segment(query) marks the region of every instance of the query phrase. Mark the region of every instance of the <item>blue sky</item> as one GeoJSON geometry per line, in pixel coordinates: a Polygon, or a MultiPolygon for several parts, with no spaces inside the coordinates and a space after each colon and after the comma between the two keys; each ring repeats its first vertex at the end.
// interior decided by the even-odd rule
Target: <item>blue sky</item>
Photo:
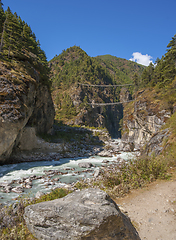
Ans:
{"type": "Polygon", "coordinates": [[[93,57],[99,55],[110,54],[119,57],[136,61],[146,65],[151,61],[155,61],[157,57],[161,58],[165,54],[167,45],[172,38],[176,33],[176,16],[175,12],[176,6],[176,0],[126,0],[49,0],[2,0],[4,7],[4,11],[9,6],[13,13],[15,12],[26,22],[30,25],[33,32],[35,33],[41,44],[41,47],[46,53],[48,60],[61,53],[63,49],[66,49],[74,45],[80,46],[88,55],[93,57]]]}

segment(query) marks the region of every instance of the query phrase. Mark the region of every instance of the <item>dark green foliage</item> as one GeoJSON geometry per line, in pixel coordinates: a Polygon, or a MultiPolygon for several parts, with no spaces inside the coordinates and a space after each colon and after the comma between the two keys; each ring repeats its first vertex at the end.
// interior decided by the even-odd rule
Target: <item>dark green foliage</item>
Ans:
{"type": "Polygon", "coordinates": [[[62,108],[62,113],[61,113],[63,117],[65,116],[69,119],[73,116],[77,115],[76,114],[76,108],[75,108],[71,99],[69,95],[65,93],[63,97],[61,108],[62,108]]]}
{"type": "Polygon", "coordinates": [[[137,73],[135,73],[132,77],[133,82],[135,87],[135,90],[137,90],[139,86],[139,77],[137,73]]]}
{"type": "Polygon", "coordinates": [[[13,15],[9,7],[8,8],[5,14],[6,16],[5,23],[3,27],[3,32],[2,37],[3,35],[3,40],[2,51],[7,53],[8,54],[8,58],[10,57],[10,53],[13,54],[15,54],[21,51],[21,40],[20,25],[18,22],[18,18],[16,14],[13,15]]]}
{"type": "Polygon", "coordinates": [[[107,70],[103,67],[94,59],[88,56],[80,47],[74,46],[66,50],[64,50],[60,55],[53,58],[50,62],[50,64],[54,73],[52,78],[53,86],[54,87],[58,87],[62,84],[63,85],[64,84],[67,89],[67,84],[69,85],[77,83],[82,83],[86,82],[94,84],[102,84],[100,83],[109,84],[113,84],[113,80],[111,75],[107,72],[107,70]]]}
{"type": "MultiPolygon", "coordinates": [[[[138,64],[132,61],[128,61],[128,60],[109,55],[103,55],[101,56],[97,56],[96,58],[101,65],[106,67],[107,71],[112,75],[113,80],[113,84],[133,84],[133,77],[135,73],[138,74],[140,81],[140,77],[142,73],[145,68],[145,66],[138,64]]],[[[135,88],[132,86],[128,89],[131,90],[131,94],[135,88]]],[[[117,88],[116,88],[119,93],[120,91],[120,87],[119,87],[117,88]]]]}
{"type": "Polygon", "coordinates": [[[146,68],[144,70],[141,76],[142,87],[143,86],[147,86],[150,82],[151,84],[152,79],[154,75],[154,66],[151,62],[150,65],[146,68]]]}
{"type": "Polygon", "coordinates": [[[141,80],[141,86],[144,87],[149,86],[153,86],[157,85],[160,89],[161,88],[165,87],[173,81],[175,76],[176,76],[176,35],[175,35],[170,42],[167,47],[167,51],[165,55],[160,59],[157,58],[155,67],[151,64],[143,71],[141,80]]]}
{"type": "MultiPolygon", "coordinates": [[[[107,115],[107,108],[97,108],[93,109],[89,103],[93,101],[93,102],[98,103],[102,103],[119,102],[119,95],[121,87],[107,87],[102,88],[98,87],[83,86],[80,84],[107,85],[114,85],[121,84],[134,83],[130,77],[132,69],[140,75],[142,71],[143,67],[133,62],[122,59],[122,63],[120,59],[113,57],[109,60],[102,60],[101,57],[93,58],[87,55],[87,53],[77,46],[73,46],[68,49],[63,51],[59,56],[55,56],[49,63],[52,72],[51,79],[52,83],[53,97],[54,101],[57,105],[56,113],[57,119],[64,119],[65,123],[72,118],[80,113],[83,115],[88,113],[92,116],[96,113],[102,114],[106,119],[107,115]],[[78,104],[76,108],[74,106],[71,102],[68,104],[69,100],[64,97],[64,94],[70,95],[72,97],[69,99],[73,101],[75,95],[79,96],[78,104]],[[104,62],[111,62],[116,72],[114,77],[114,72],[110,70],[104,62]],[[125,69],[125,65],[129,65],[128,72],[125,69]],[[116,60],[115,65],[113,65],[114,58],[116,60]],[[123,67],[125,72],[121,75],[123,67]],[[117,69],[116,65],[120,65],[119,69],[117,69]]],[[[93,118],[90,126],[93,126],[94,119],[93,118]]],[[[89,117],[89,123],[91,121],[89,117]]]]}
{"type": "Polygon", "coordinates": [[[40,47],[40,43],[36,40],[36,36],[32,31],[29,25],[23,21],[21,19],[16,13],[12,13],[9,7],[8,7],[7,11],[4,12],[3,8],[0,8],[0,57],[8,60],[15,59],[22,61],[30,62],[37,71],[40,72],[40,81],[50,87],[49,77],[50,71],[47,61],[45,53],[40,47]]]}

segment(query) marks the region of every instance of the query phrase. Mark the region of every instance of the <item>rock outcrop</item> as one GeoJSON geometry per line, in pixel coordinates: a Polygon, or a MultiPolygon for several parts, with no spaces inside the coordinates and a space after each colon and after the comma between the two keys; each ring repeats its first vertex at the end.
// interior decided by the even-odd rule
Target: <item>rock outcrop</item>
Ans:
{"type": "Polygon", "coordinates": [[[98,189],[88,189],[80,191],[74,192],[63,198],[47,202],[43,202],[26,207],[24,217],[28,228],[37,239],[59,240],[66,239],[93,239],[114,239],[123,240],[127,239],[134,240],[140,239],[137,232],[131,223],[129,218],[122,213],[120,211],[118,207],[112,199],[104,192],[98,189]]]}
{"type": "Polygon", "coordinates": [[[120,145],[120,150],[133,151],[134,149],[139,150],[144,149],[145,145],[149,144],[147,149],[144,151],[148,153],[156,149],[156,154],[159,154],[161,152],[162,148],[157,147],[160,142],[161,145],[163,138],[167,136],[168,131],[164,131],[160,134],[160,129],[171,116],[171,112],[168,110],[162,109],[159,101],[155,103],[151,102],[154,101],[151,97],[149,92],[141,91],[138,95],[137,99],[133,102],[127,105],[125,105],[124,109],[123,128],[123,132],[122,141],[120,145]],[[157,146],[153,146],[155,141],[155,144],[157,146]],[[151,148],[152,145],[152,150],[151,148]]]}
{"type": "Polygon", "coordinates": [[[6,161],[10,156],[13,150],[18,144],[22,135],[23,130],[25,126],[34,126],[37,132],[45,132],[49,131],[52,127],[54,120],[54,108],[49,90],[45,84],[39,83],[40,79],[39,75],[31,65],[30,68],[30,75],[21,63],[15,63],[13,67],[7,67],[6,63],[0,62],[1,75],[0,80],[0,162],[2,163],[6,161]],[[19,72],[19,68],[20,70],[26,73],[19,72]]]}
{"type": "Polygon", "coordinates": [[[129,101],[132,100],[132,97],[128,89],[124,87],[121,89],[120,96],[120,102],[124,103],[129,101]]]}

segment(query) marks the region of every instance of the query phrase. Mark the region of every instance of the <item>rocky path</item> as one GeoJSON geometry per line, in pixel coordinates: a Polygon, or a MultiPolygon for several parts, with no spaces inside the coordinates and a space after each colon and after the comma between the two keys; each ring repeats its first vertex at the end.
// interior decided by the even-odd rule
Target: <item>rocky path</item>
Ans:
{"type": "Polygon", "coordinates": [[[132,222],[136,228],[142,240],[176,240],[176,178],[175,180],[164,182],[166,181],[161,181],[151,184],[150,186],[143,189],[133,191],[130,195],[122,199],[118,199],[116,202],[120,205],[120,207],[130,218],[132,222]]]}

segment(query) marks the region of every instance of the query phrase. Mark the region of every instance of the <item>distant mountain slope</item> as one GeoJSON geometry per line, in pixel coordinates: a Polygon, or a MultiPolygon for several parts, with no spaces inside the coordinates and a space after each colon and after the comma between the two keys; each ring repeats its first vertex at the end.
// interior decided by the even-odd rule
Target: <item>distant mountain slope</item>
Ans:
{"type": "Polygon", "coordinates": [[[97,56],[96,58],[100,64],[106,68],[110,73],[113,77],[116,84],[121,83],[119,84],[126,83],[132,83],[132,78],[135,73],[139,75],[140,76],[145,68],[145,66],[138,64],[132,61],[120,58],[110,55],[99,55],[101,56],[97,56]]]}
{"type": "Polygon", "coordinates": [[[119,68],[125,72],[123,72],[115,67],[118,58],[115,58],[116,61],[104,61],[99,57],[93,58],[87,55],[87,53],[77,46],[73,46],[62,52],[59,56],[55,56],[49,63],[51,70],[52,94],[55,105],[56,113],[56,118],[67,124],[75,124],[92,126],[97,127],[105,127],[110,130],[108,131],[113,133],[115,128],[115,133],[118,133],[119,129],[119,120],[122,118],[121,105],[97,107],[91,105],[88,103],[108,103],[119,102],[119,98],[121,87],[111,88],[90,87],[82,86],[80,83],[103,85],[113,85],[119,83],[132,83],[131,73],[136,72],[141,74],[141,65],[138,70],[137,64],[135,64],[123,59],[121,65],[119,63],[119,68]],[[116,76],[114,77],[114,71],[116,76]],[[118,81],[116,80],[118,75],[118,81]]]}

